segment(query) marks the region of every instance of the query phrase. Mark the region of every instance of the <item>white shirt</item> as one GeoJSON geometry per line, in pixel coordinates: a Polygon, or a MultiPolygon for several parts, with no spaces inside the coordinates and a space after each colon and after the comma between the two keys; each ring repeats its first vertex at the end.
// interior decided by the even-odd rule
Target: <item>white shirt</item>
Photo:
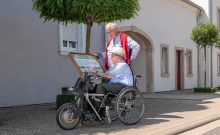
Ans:
{"type": "Polygon", "coordinates": [[[120,83],[124,84],[128,86],[133,86],[133,78],[131,70],[128,64],[124,62],[126,61],[122,60],[120,62],[115,65],[113,65],[113,66],[109,71],[108,69],[108,73],[112,74],[112,77],[109,83],[111,84],[112,83],[120,83]]]}

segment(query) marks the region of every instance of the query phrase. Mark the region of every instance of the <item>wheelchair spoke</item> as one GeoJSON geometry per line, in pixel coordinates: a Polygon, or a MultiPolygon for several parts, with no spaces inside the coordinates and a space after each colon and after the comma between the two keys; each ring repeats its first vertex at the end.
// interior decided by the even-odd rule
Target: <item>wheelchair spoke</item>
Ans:
{"type": "Polygon", "coordinates": [[[143,116],[144,108],[144,104],[143,97],[139,91],[135,89],[128,89],[122,92],[121,93],[118,98],[117,109],[118,115],[121,121],[126,124],[134,124],[141,120],[142,116],[143,116]]]}
{"type": "Polygon", "coordinates": [[[67,103],[63,105],[59,108],[59,109],[56,115],[56,119],[57,123],[61,128],[69,130],[70,129],[71,129],[75,128],[78,124],[80,120],[80,116],[78,115],[78,111],[79,111],[76,106],[76,105],[71,103],[67,103]]]}

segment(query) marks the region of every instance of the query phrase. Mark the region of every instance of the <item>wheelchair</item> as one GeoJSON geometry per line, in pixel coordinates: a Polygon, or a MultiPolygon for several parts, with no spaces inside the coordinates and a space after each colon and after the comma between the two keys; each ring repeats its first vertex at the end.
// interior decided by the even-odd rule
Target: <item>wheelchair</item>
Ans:
{"type": "Polygon", "coordinates": [[[72,94],[75,94],[74,98],[72,102],[63,104],[58,110],[56,114],[56,120],[59,127],[66,130],[74,129],[81,121],[82,124],[91,123],[97,120],[101,122],[109,125],[113,121],[119,118],[121,122],[127,125],[132,125],[138,123],[142,119],[145,109],[143,96],[136,86],[137,78],[141,76],[134,76],[134,86],[130,87],[125,87],[119,92],[113,92],[115,93],[110,92],[105,94],[97,94],[93,92],[95,85],[92,81],[95,79],[101,79],[101,76],[87,72],[85,72],[84,77],[78,79],[74,87],[74,90],[72,94]],[[100,102],[100,107],[95,107],[94,102],[100,102]],[[104,116],[100,116],[100,110],[104,110],[104,116]]]}

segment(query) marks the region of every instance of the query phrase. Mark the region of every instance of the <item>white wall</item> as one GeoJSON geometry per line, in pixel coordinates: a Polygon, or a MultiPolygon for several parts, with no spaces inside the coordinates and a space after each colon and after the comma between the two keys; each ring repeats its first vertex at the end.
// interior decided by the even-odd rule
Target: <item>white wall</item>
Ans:
{"type": "MultiPolygon", "coordinates": [[[[220,10],[220,1],[218,0],[191,0],[203,8],[205,12],[202,16],[202,21],[203,23],[210,22],[210,21],[216,25],[217,26],[219,25],[218,11],[219,8],[220,10]]],[[[213,86],[219,86],[220,84],[220,76],[217,76],[217,53],[220,52],[220,50],[216,48],[213,48],[213,52],[212,56],[213,56],[212,60],[213,62],[212,66],[213,70],[213,86]]],[[[211,86],[211,49],[209,48],[207,48],[207,86],[211,86]]],[[[200,82],[201,86],[204,86],[204,57],[204,51],[205,50],[201,49],[200,54],[200,59],[201,57],[200,64],[200,82]]]]}
{"type": "MultiPolygon", "coordinates": [[[[220,53],[220,49],[218,48],[214,48],[213,51],[213,84],[214,88],[216,86],[220,86],[220,76],[217,76],[217,53],[220,53]]],[[[218,17],[218,10],[220,10],[220,0],[212,0],[212,22],[218,26],[219,28],[220,21],[220,17],[218,17]]]]}
{"type": "Polygon", "coordinates": [[[217,53],[220,53],[220,49],[215,49],[217,48],[213,49],[213,87],[220,86],[220,76],[217,75],[217,53]]]}
{"type": "MultiPolygon", "coordinates": [[[[32,0],[1,0],[0,3],[0,71],[0,107],[24,105],[46,103],[55,102],[56,98],[56,95],[61,93],[61,87],[68,87],[73,86],[76,80],[79,76],[79,74],[67,56],[61,56],[59,50],[59,27],[58,23],[52,21],[44,23],[44,21],[39,18],[39,14],[33,11],[32,6],[33,8],[32,0]]],[[[103,33],[103,27],[94,25],[92,32],[91,50],[98,51],[102,49],[104,42],[102,37],[103,33]]]]}
{"type": "Polygon", "coordinates": [[[194,44],[190,39],[190,34],[193,27],[196,26],[197,20],[196,22],[197,12],[195,8],[188,6],[188,4],[181,3],[171,0],[148,0],[147,2],[144,0],[140,0],[141,9],[137,16],[133,19],[126,21],[120,23],[121,26],[127,26],[134,25],[145,32],[148,36],[149,35],[153,42],[154,54],[154,76],[155,92],[162,91],[174,90],[176,86],[175,85],[175,47],[181,47],[185,49],[192,49],[194,58],[193,59],[193,77],[186,77],[185,73],[185,89],[192,88],[197,86],[197,59],[196,48],[194,44]],[[160,77],[160,44],[165,44],[169,45],[169,67],[170,77],[160,77]]]}

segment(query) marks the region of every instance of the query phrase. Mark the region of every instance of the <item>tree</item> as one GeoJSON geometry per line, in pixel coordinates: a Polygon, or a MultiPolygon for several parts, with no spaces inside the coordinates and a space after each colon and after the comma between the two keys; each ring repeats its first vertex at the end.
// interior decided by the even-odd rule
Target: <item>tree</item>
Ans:
{"type": "Polygon", "coordinates": [[[33,0],[33,9],[40,13],[40,17],[45,19],[45,21],[51,20],[66,23],[64,24],[71,23],[83,23],[87,25],[86,40],[86,53],[88,53],[90,48],[90,43],[91,29],[94,23],[101,24],[99,23],[115,21],[120,21],[132,18],[136,15],[139,10],[139,5],[138,0],[33,0]]]}
{"type": "Polygon", "coordinates": [[[204,84],[206,88],[206,62],[207,64],[206,59],[206,48],[209,46],[216,46],[219,40],[219,30],[214,24],[210,23],[205,23],[207,24],[201,24],[196,27],[193,28],[191,35],[191,39],[195,42],[198,47],[203,48],[204,48],[204,84]]]}

